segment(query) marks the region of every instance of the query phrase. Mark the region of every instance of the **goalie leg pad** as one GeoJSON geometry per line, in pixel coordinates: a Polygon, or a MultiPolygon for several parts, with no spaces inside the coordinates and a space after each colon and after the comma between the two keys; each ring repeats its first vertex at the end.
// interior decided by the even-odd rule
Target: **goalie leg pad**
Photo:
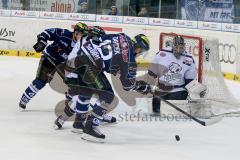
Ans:
{"type": "Polygon", "coordinates": [[[164,99],[169,100],[186,100],[188,95],[188,92],[186,91],[178,91],[180,92],[176,92],[170,93],[165,96],[164,95],[164,99]]]}
{"type": "Polygon", "coordinates": [[[160,106],[161,102],[159,101],[161,101],[159,97],[155,96],[152,98],[152,111],[155,113],[160,113],[160,106]]]}

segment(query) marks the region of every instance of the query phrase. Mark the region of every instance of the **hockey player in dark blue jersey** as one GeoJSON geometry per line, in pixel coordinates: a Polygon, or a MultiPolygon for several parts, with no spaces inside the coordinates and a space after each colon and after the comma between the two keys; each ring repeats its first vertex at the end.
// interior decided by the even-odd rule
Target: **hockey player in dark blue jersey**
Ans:
{"type": "Polygon", "coordinates": [[[73,33],[70,31],[66,29],[54,28],[47,29],[41,33],[37,36],[37,43],[32,47],[34,48],[36,52],[42,52],[42,56],[40,60],[38,68],[36,77],[30,85],[25,91],[22,96],[19,103],[19,107],[22,109],[26,109],[26,106],[29,102],[45,85],[51,81],[52,77],[56,71],[56,67],[57,67],[61,64],[66,61],[68,55],[74,47],[75,43],[83,37],[88,33],[88,28],[86,24],[79,22],[75,25],[73,33]],[[51,44],[47,46],[49,40],[53,42],[51,44]]]}
{"type": "MultiPolygon", "coordinates": [[[[82,106],[89,106],[94,109],[94,105],[93,104],[84,102],[84,104],[82,104],[80,100],[75,103],[71,103],[73,98],[79,98],[75,96],[80,94],[79,93],[79,88],[75,86],[81,85],[82,77],[85,71],[85,69],[83,68],[79,68],[70,74],[66,77],[66,81],[68,86],[68,92],[66,97],[64,113],[57,118],[55,122],[55,128],[58,129],[62,128],[63,125],[65,121],[75,114],[76,114],[74,123],[73,124],[73,132],[76,133],[82,133],[82,131],[81,114],[78,114],[78,112],[88,112],[88,110],[82,110],[82,106]]],[[[96,49],[101,42],[101,36],[106,35],[105,31],[102,28],[98,26],[93,26],[89,29],[89,33],[88,36],[84,38],[83,43],[78,42],[73,49],[67,58],[71,59],[71,57],[76,57],[78,53],[81,53],[82,44],[83,45],[89,41],[96,49]]],[[[116,118],[112,116],[106,114],[103,118],[103,122],[110,123],[114,123],[116,122],[116,118]]]]}
{"type": "Polygon", "coordinates": [[[149,41],[147,37],[142,34],[135,36],[134,40],[132,40],[126,35],[122,33],[116,34],[105,35],[101,37],[102,42],[97,48],[89,41],[84,44],[81,49],[81,55],[74,58],[67,61],[67,65],[65,69],[71,73],[76,68],[86,67],[85,71],[80,84],[81,92],[76,98],[74,103],[79,102],[80,106],[79,105],[80,112],[79,112],[81,119],[79,119],[82,124],[83,134],[81,139],[98,142],[103,142],[106,136],[99,131],[98,127],[104,116],[109,110],[109,106],[113,101],[115,96],[111,85],[106,77],[104,73],[105,72],[115,75],[118,73],[120,74],[120,80],[124,89],[127,91],[136,91],[145,94],[151,92],[151,86],[143,81],[136,81],[135,79],[137,67],[135,59],[138,55],[145,51],[149,50],[149,41]],[[89,102],[90,98],[94,95],[98,95],[98,100],[95,104],[95,106],[90,114],[88,113],[89,102]]]}

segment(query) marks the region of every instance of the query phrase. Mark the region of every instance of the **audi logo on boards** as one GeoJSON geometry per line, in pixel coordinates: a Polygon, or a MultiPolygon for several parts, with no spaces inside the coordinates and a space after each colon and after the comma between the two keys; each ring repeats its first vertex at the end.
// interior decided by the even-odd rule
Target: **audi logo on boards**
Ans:
{"type": "Polygon", "coordinates": [[[111,17],[111,20],[116,22],[120,20],[119,19],[118,17],[111,17]]]}
{"type": "Polygon", "coordinates": [[[135,21],[138,23],[144,23],[145,21],[145,19],[141,18],[139,18],[135,21]]]}
{"type": "Polygon", "coordinates": [[[144,24],[145,23],[145,19],[143,18],[135,18],[133,17],[129,18],[130,17],[126,18],[126,22],[129,23],[130,22],[131,23],[135,23],[144,24]]]}
{"type": "Polygon", "coordinates": [[[84,20],[88,20],[89,19],[89,15],[82,15],[81,14],[80,19],[84,20]]]}
{"type": "Polygon", "coordinates": [[[233,64],[235,63],[237,56],[237,50],[235,46],[236,45],[230,44],[232,45],[227,44],[224,44],[220,43],[219,46],[219,54],[220,62],[228,63],[233,64]]]}

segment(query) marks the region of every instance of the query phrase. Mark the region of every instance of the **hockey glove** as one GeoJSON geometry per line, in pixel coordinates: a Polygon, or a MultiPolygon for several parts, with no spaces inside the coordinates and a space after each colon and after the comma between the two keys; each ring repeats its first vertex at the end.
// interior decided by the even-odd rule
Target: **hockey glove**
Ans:
{"type": "Polygon", "coordinates": [[[149,94],[147,93],[151,92],[151,86],[145,82],[143,81],[137,81],[136,84],[136,89],[135,90],[140,93],[143,94],[149,94]]]}
{"type": "Polygon", "coordinates": [[[47,46],[47,42],[43,40],[39,39],[38,42],[32,47],[34,48],[36,52],[42,52],[45,48],[47,46]]]}
{"type": "Polygon", "coordinates": [[[207,86],[198,82],[199,81],[194,80],[192,81],[187,85],[185,87],[187,90],[189,94],[189,98],[193,100],[195,99],[204,98],[206,96],[207,92],[207,86]]]}
{"type": "Polygon", "coordinates": [[[160,88],[158,87],[160,86],[151,86],[151,94],[155,96],[163,96],[168,93],[167,91],[160,88]]]}

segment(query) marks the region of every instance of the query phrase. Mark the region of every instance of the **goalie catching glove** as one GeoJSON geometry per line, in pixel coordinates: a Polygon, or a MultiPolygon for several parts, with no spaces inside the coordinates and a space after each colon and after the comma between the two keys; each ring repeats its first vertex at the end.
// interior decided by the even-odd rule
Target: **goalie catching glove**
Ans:
{"type": "Polygon", "coordinates": [[[47,45],[47,42],[45,40],[39,39],[38,38],[38,42],[32,47],[34,48],[37,53],[38,51],[38,53],[43,51],[47,45]]]}
{"type": "Polygon", "coordinates": [[[187,90],[189,94],[189,98],[192,100],[200,99],[205,97],[207,92],[207,88],[206,85],[202,84],[195,80],[192,81],[187,85],[185,87],[187,90]]]}

